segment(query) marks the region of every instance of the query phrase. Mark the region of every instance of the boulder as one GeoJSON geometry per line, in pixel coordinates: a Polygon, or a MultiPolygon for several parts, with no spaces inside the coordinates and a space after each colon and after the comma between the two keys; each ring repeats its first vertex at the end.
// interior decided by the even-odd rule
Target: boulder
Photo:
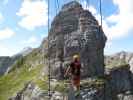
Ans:
{"type": "Polygon", "coordinates": [[[106,69],[106,78],[108,78],[107,81],[108,79],[108,84],[105,85],[107,85],[106,87],[106,91],[110,91],[111,95],[112,98],[116,100],[133,100],[133,75],[131,71],[130,70],[130,65],[126,64],[128,65],[122,65],[118,67],[119,66],[110,69],[106,69]]]}

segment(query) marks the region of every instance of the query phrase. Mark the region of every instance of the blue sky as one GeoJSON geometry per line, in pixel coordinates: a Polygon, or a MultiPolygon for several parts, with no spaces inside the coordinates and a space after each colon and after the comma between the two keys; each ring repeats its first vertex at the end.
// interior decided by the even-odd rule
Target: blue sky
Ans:
{"type": "MultiPolygon", "coordinates": [[[[13,0],[1,0],[0,3],[0,56],[11,56],[21,51],[23,48],[28,47],[32,47],[34,48],[39,46],[43,38],[47,36],[47,0],[14,0],[14,2],[11,1],[13,0]]],[[[133,19],[132,21],[133,15],[133,8],[132,3],[133,5],[133,0],[102,0],[103,23],[103,29],[105,33],[108,38],[105,49],[105,54],[110,54],[121,51],[128,51],[133,52],[133,44],[132,46],[133,40],[133,19]]],[[[84,9],[87,9],[91,11],[98,21],[100,21],[99,9],[99,5],[98,0],[89,0],[89,6],[85,4],[87,0],[79,0],[81,4],[82,4],[84,9]]],[[[51,21],[56,14],[56,10],[58,12],[61,8],[61,6],[65,3],[72,1],[73,0],[58,0],[59,2],[59,9],[58,9],[56,0],[50,0],[50,17],[51,21]]]]}

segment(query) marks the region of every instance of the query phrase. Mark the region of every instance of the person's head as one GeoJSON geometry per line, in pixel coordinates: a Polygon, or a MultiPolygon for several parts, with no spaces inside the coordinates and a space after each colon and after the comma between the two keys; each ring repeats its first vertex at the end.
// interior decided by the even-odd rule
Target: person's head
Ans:
{"type": "Polygon", "coordinates": [[[73,57],[73,61],[79,61],[80,59],[79,55],[77,54],[76,53],[73,57]]]}

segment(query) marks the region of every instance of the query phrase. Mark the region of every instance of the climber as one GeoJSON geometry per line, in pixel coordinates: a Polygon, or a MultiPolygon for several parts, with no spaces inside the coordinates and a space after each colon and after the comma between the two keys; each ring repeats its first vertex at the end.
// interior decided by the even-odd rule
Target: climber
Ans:
{"type": "Polygon", "coordinates": [[[80,91],[80,70],[81,66],[80,59],[79,55],[74,55],[73,57],[73,61],[71,62],[69,67],[68,67],[66,71],[65,76],[70,75],[71,81],[73,88],[76,93],[77,97],[79,95],[80,91]]]}

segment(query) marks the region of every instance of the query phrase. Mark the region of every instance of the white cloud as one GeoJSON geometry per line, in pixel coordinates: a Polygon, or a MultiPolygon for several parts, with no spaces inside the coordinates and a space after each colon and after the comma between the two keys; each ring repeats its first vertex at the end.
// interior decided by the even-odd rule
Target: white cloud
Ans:
{"type": "Polygon", "coordinates": [[[132,3],[133,5],[133,0],[113,0],[113,3],[119,7],[120,14],[130,13],[133,12],[133,8],[132,3]]]}
{"type": "Polygon", "coordinates": [[[42,26],[46,26],[47,24],[47,15],[48,17],[47,12],[47,6],[48,8],[46,1],[36,0],[37,1],[28,0],[24,0],[21,7],[17,13],[16,13],[17,15],[22,17],[22,18],[18,24],[22,27],[28,29],[28,30],[32,30],[38,27],[42,26]]]}
{"type": "Polygon", "coordinates": [[[82,1],[84,2],[81,2],[83,9],[89,10],[93,15],[98,13],[97,12],[97,11],[94,6],[90,5],[88,5],[86,1],[82,1]]]}
{"type": "Polygon", "coordinates": [[[42,34],[41,34],[40,38],[41,36],[41,39],[47,38],[45,37],[48,37],[48,34],[46,33],[42,34]]]}
{"type": "MultiPolygon", "coordinates": [[[[113,52],[109,50],[112,48],[113,44],[113,40],[119,39],[129,35],[129,34],[133,34],[132,31],[133,33],[133,19],[132,21],[133,15],[133,8],[132,3],[133,5],[133,0],[112,0],[112,1],[115,7],[116,5],[118,9],[113,13],[112,12],[111,16],[106,16],[106,18],[103,14],[103,28],[104,32],[108,38],[108,40],[106,44],[105,51],[106,54],[111,53],[113,52]]],[[[95,16],[99,23],[100,23],[100,16],[99,12],[95,9],[95,7],[91,5],[86,7],[86,3],[84,1],[83,4],[82,4],[84,8],[85,9],[89,9],[90,12],[95,16]]]]}
{"type": "MultiPolygon", "coordinates": [[[[133,28],[133,19],[132,21],[133,15],[133,8],[132,3],[133,5],[133,0],[112,0],[115,6],[116,5],[118,8],[119,9],[110,16],[104,17],[103,15],[103,29],[105,33],[108,38],[109,41],[115,39],[121,38],[128,35],[131,30],[132,32],[133,28]]],[[[83,5],[83,8],[88,9],[89,9],[99,22],[100,22],[100,15],[97,10],[96,10],[94,6],[90,5],[89,7],[87,6],[86,8],[86,2],[84,1],[82,5],[83,5]]]]}
{"type": "Polygon", "coordinates": [[[132,21],[133,15],[133,8],[132,3],[133,5],[133,0],[113,0],[113,3],[118,6],[118,9],[120,11],[116,14],[111,14],[113,15],[106,17],[108,18],[105,18],[103,27],[105,32],[109,39],[115,39],[123,37],[128,35],[129,33],[129,31],[133,30],[133,19],[132,21]],[[113,24],[113,25],[109,27],[108,23],[113,24]]]}
{"type": "Polygon", "coordinates": [[[109,50],[112,48],[113,44],[113,43],[110,39],[110,41],[107,41],[104,51],[105,53],[106,54],[113,52],[109,50]]]}
{"type": "Polygon", "coordinates": [[[15,47],[17,48],[13,47],[13,45],[6,44],[2,43],[0,43],[0,56],[12,56],[16,54],[16,53],[20,51],[20,48],[19,48],[15,47]]]}
{"type": "Polygon", "coordinates": [[[11,50],[3,45],[1,43],[0,46],[0,56],[11,56],[12,54],[11,50]]]}
{"type": "Polygon", "coordinates": [[[38,42],[38,41],[37,37],[33,36],[32,36],[27,40],[22,41],[22,44],[33,44],[38,42]]]}
{"type": "Polygon", "coordinates": [[[112,41],[108,41],[106,45],[106,48],[111,48],[112,44],[113,45],[112,41]]]}
{"type": "Polygon", "coordinates": [[[81,2],[83,9],[88,10],[94,15],[99,22],[100,22],[100,15],[96,9],[93,5],[88,5],[86,1],[82,1],[84,2],[81,2]]]}
{"type": "Polygon", "coordinates": [[[20,45],[24,47],[30,47],[35,48],[39,46],[41,42],[42,38],[41,40],[41,37],[33,36],[29,37],[28,39],[22,40],[20,41],[20,45]]]}
{"type": "Polygon", "coordinates": [[[93,7],[95,6],[90,5],[89,8],[90,12],[94,15],[98,13],[97,12],[95,8],[93,7]]]}
{"type": "Polygon", "coordinates": [[[4,20],[3,19],[3,16],[1,12],[0,14],[0,21],[4,20]]]}
{"type": "Polygon", "coordinates": [[[89,6],[88,6],[86,1],[82,1],[84,2],[81,2],[83,9],[89,10],[89,6]]]}
{"type": "Polygon", "coordinates": [[[114,45],[112,40],[107,40],[104,51],[105,54],[111,54],[112,50],[112,46],[114,45]]]}
{"type": "Polygon", "coordinates": [[[3,0],[3,4],[6,5],[8,4],[9,0],[3,0]]]}
{"type": "Polygon", "coordinates": [[[9,28],[8,27],[1,30],[0,31],[0,40],[11,38],[14,34],[15,36],[15,32],[9,28]]]}

